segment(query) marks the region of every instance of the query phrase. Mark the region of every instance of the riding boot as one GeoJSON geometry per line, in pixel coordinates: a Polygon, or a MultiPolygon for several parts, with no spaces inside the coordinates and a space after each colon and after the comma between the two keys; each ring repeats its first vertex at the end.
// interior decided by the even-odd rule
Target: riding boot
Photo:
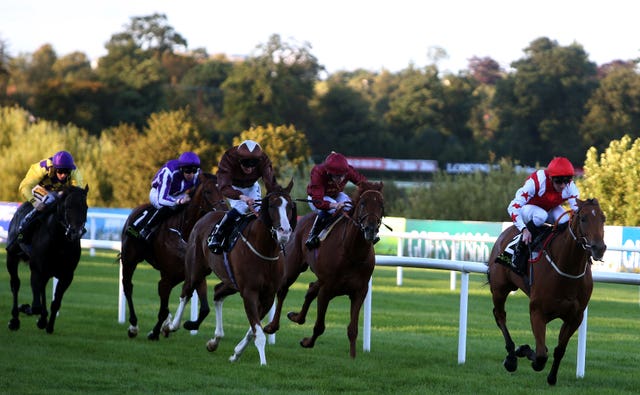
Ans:
{"type": "Polygon", "coordinates": [[[324,228],[328,221],[331,216],[330,214],[324,211],[319,211],[315,219],[309,234],[307,241],[306,240],[305,245],[310,251],[319,247],[320,241],[318,235],[324,228]]]}
{"type": "Polygon", "coordinates": [[[172,211],[171,207],[164,206],[155,211],[147,222],[143,226],[139,233],[140,237],[148,241],[156,226],[169,216],[172,211]]]}
{"type": "Polygon", "coordinates": [[[208,239],[208,247],[212,252],[216,254],[220,254],[223,252],[224,242],[228,237],[231,230],[235,224],[237,219],[242,215],[235,209],[230,209],[225,215],[222,219],[214,228],[211,234],[208,239]]]}
{"type": "Polygon", "coordinates": [[[522,275],[526,272],[526,269],[529,252],[528,245],[523,242],[521,237],[514,250],[512,258],[512,266],[515,272],[522,275]]]}
{"type": "Polygon", "coordinates": [[[531,241],[530,245],[532,250],[538,244],[540,240],[539,239],[543,232],[543,227],[539,227],[534,224],[533,221],[529,221],[526,225],[527,228],[531,234],[531,241]]]}

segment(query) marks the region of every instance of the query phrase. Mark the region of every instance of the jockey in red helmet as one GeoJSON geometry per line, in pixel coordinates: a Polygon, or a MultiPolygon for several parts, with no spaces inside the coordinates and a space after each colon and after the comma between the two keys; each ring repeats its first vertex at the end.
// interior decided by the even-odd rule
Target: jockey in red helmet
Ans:
{"type": "Polygon", "coordinates": [[[569,220],[569,216],[561,216],[565,211],[562,205],[566,201],[574,212],[578,209],[576,200],[579,196],[579,191],[573,180],[575,173],[574,167],[566,157],[556,157],[551,160],[546,169],[534,172],[526,179],[524,185],[516,191],[515,196],[508,207],[508,212],[514,224],[521,232],[520,242],[514,253],[512,262],[517,264],[517,271],[523,272],[526,265],[526,254],[521,253],[541,231],[544,224],[558,222],[562,225],[569,220]]]}
{"type": "Polygon", "coordinates": [[[19,191],[26,201],[14,215],[24,215],[21,220],[16,234],[8,237],[7,244],[7,251],[17,245],[14,241],[23,241],[27,232],[31,229],[31,226],[43,211],[56,201],[59,191],[67,185],[84,187],[82,176],[78,170],[71,154],[66,151],[58,151],[51,157],[43,159],[31,165],[24,178],[19,185],[19,191]]]}
{"type": "Polygon", "coordinates": [[[321,230],[327,225],[335,211],[340,209],[348,211],[351,207],[346,204],[351,202],[350,197],[343,192],[348,181],[357,184],[367,181],[366,177],[358,172],[348,164],[347,160],[341,153],[331,152],[322,163],[313,167],[310,176],[310,181],[307,187],[307,191],[311,209],[317,213],[317,215],[309,235],[308,239],[305,244],[310,249],[318,248],[319,242],[318,236],[321,230]]]}
{"type": "Polygon", "coordinates": [[[225,243],[238,218],[255,205],[255,201],[262,197],[261,188],[258,180],[262,179],[268,194],[276,188],[277,184],[270,159],[258,143],[252,140],[244,140],[240,144],[229,149],[224,153],[220,160],[217,173],[218,185],[221,192],[228,200],[231,208],[214,228],[208,240],[208,246],[212,252],[219,254],[227,247],[225,243]]]}

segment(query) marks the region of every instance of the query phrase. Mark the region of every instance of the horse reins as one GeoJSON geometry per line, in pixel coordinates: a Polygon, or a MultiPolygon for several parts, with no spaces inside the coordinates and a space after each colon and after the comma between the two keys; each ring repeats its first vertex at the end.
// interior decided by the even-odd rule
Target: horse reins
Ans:
{"type": "MultiPolygon", "coordinates": [[[[545,256],[547,260],[553,268],[559,275],[572,279],[579,279],[583,277],[586,273],[587,268],[589,259],[591,255],[588,249],[590,245],[586,237],[582,236],[578,237],[574,232],[571,225],[571,221],[574,217],[573,211],[569,210],[562,214],[558,220],[565,215],[570,215],[570,222],[568,228],[569,232],[571,236],[578,246],[582,247],[588,254],[587,258],[585,261],[584,269],[581,274],[577,275],[573,275],[563,272],[556,264],[551,257],[546,249],[543,250],[545,256]],[[579,239],[583,239],[583,242],[579,241],[579,239]]],[[[579,219],[580,210],[576,214],[579,219]]]]}

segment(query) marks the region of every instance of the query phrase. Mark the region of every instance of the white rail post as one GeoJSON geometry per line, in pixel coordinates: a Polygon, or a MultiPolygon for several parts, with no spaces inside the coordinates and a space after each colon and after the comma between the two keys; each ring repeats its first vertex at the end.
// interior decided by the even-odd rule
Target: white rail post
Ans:
{"type": "Polygon", "coordinates": [[[125,309],[126,309],[124,293],[122,282],[123,274],[122,264],[120,263],[119,267],[118,292],[118,322],[122,324],[125,322],[125,309]]]}
{"type": "Polygon", "coordinates": [[[583,319],[578,331],[578,342],[577,357],[576,378],[583,378],[585,374],[586,348],[587,325],[588,305],[584,312],[583,319]]]}
{"type": "Polygon", "coordinates": [[[460,303],[459,335],[458,354],[458,364],[464,364],[466,360],[466,347],[467,329],[468,307],[468,295],[469,273],[465,272],[461,272],[461,280],[460,303]]]}
{"type": "Polygon", "coordinates": [[[368,352],[370,351],[371,333],[371,311],[372,289],[372,276],[369,281],[368,287],[368,291],[364,301],[363,324],[363,351],[368,352]]]}
{"type": "MultiPolygon", "coordinates": [[[[396,270],[396,280],[397,286],[402,286],[403,282],[403,268],[402,266],[398,266],[396,270]]],[[[403,252],[403,238],[398,236],[397,241],[397,256],[402,256],[403,252]]]]}

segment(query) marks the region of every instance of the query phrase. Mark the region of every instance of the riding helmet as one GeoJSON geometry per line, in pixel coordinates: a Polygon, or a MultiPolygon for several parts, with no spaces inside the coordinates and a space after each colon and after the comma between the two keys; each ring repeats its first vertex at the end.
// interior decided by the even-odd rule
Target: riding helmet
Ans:
{"type": "Polygon", "coordinates": [[[341,154],[332,151],[326,158],[324,164],[326,169],[329,174],[336,175],[343,175],[348,172],[349,166],[347,159],[341,154]]]}
{"type": "Polygon", "coordinates": [[[193,152],[189,151],[182,153],[178,159],[178,163],[179,167],[188,167],[192,166],[196,167],[200,167],[200,160],[197,154],[193,152]]]}
{"type": "Polygon", "coordinates": [[[59,169],[68,169],[72,170],[77,169],[72,156],[69,152],[65,151],[56,152],[52,158],[52,163],[54,168],[59,169]]]}
{"type": "Polygon", "coordinates": [[[575,175],[574,167],[568,159],[564,157],[554,157],[550,162],[547,167],[547,172],[550,177],[573,176],[575,175]]]}
{"type": "Polygon", "coordinates": [[[237,147],[237,152],[241,159],[259,159],[262,155],[262,151],[260,145],[256,142],[252,140],[245,140],[237,147]]]}

